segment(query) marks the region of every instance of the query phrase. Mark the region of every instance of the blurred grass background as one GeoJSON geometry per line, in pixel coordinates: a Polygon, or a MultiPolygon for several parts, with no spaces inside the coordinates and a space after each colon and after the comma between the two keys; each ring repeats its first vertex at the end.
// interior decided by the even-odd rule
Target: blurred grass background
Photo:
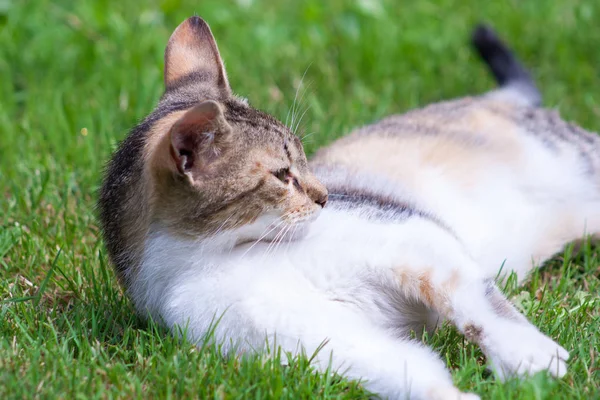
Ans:
{"type": "MultiPolygon", "coordinates": [[[[591,130],[600,131],[600,1],[506,1],[484,2],[473,0],[407,1],[380,0],[330,1],[188,0],[136,1],[0,0],[0,284],[0,398],[138,398],[157,397],[238,398],[358,398],[367,396],[356,383],[313,373],[306,359],[297,360],[288,368],[280,367],[278,356],[222,360],[214,348],[199,350],[171,339],[160,327],[139,320],[117,286],[103,250],[94,213],[95,195],[103,166],[118,141],[154,107],[162,91],[163,50],[170,33],[184,19],[196,13],[208,21],[218,41],[234,90],[255,105],[285,121],[303,75],[300,109],[306,112],[302,124],[308,153],[361,124],[437,100],[484,92],[494,84],[467,44],[470,31],[477,22],[488,21],[509,42],[534,75],[544,95],[544,105],[559,109],[563,116],[591,130]]],[[[600,271],[597,250],[587,245],[581,253],[561,255],[524,288],[508,287],[507,292],[538,326],[572,352],[569,376],[557,382],[542,374],[524,382],[497,383],[485,374],[480,352],[449,328],[426,340],[437,348],[453,370],[455,382],[464,390],[473,390],[488,398],[600,398],[600,311],[600,271]]]]}

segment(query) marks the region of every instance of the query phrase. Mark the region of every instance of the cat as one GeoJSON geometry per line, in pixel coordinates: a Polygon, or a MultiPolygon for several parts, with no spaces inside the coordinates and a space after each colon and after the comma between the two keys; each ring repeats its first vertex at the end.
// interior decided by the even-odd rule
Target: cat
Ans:
{"type": "Polygon", "coordinates": [[[322,371],[330,367],[364,383],[367,389],[388,398],[435,399],[477,399],[476,394],[459,392],[440,357],[410,336],[410,332],[432,331],[444,321],[452,323],[466,338],[478,344],[499,379],[544,371],[561,378],[566,372],[569,353],[527,321],[500,292],[494,280],[512,271],[521,279],[572,240],[600,231],[600,138],[564,121],[554,112],[539,108],[541,96],[527,71],[491,29],[480,25],[473,33],[473,44],[498,81],[499,88],[479,96],[435,104],[366,126],[322,149],[308,163],[300,139],[275,118],[256,109],[232,93],[218,48],[208,25],[199,17],[190,17],[173,32],[165,52],[165,91],[154,111],[127,136],[109,162],[99,196],[99,213],[105,244],[119,280],[139,312],[165,324],[178,336],[183,328],[190,339],[200,344],[209,332],[226,355],[268,351],[277,345],[292,354],[317,352],[313,363],[322,371]]]}

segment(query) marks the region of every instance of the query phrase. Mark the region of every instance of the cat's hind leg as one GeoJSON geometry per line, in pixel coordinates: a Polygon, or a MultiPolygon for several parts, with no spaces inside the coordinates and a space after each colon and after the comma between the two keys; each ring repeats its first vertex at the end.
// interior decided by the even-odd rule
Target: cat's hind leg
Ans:
{"type": "MultiPolygon", "coordinates": [[[[486,353],[488,360],[493,370],[502,380],[506,378],[544,370],[555,376],[562,377],[566,372],[566,362],[569,357],[568,352],[551,340],[540,333],[512,304],[502,293],[492,280],[488,280],[485,294],[488,302],[492,307],[495,314],[499,317],[495,325],[495,334],[484,338],[476,338],[486,353]],[[501,338],[510,331],[509,335],[517,335],[517,343],[509,346],[501,338]],[[546,355],[546,357],[520,359],[524,353],[534,354],[535,351],[546,355]]],[[[472,333],[478,336],[477,328],[474,328],[472,333]]]]}
{"type": "Polygon", "coordinates": [[[514,308],[506,298],[496,289],[491,292],[482,279],[467,279],[457,284],[456,289],[445,292],[442,287],[428,286],[431,280],[420,278],[420,299],[426,302],[445,319],[451,321],[469,340],[478,344],[486,355],[493,368],[500,378],[531,375],[541,371],[546,371],[555,377],[562,377],[567,371],[566,362],[570,356],[566,350],[542,333],[514,308]]]}
{"type": "Polygon", "coordinates": [[[566,372],[567,351],[541,332],[514,309],[501,293],[492,287],[479,268],[464,251],[461,244],[450,235],[437,228],[426,232],[422,228],[420,234],[429,240],[419,240],[414,229],[404,230],[402,235],[396,234],[397,247],[396,266],[392,266],[391,273],[403,297],[419,300],[435,311],[444,319],[451,321],[466,337],[480,346],[500,376],[512,376],[529,375],[542,371],[546,371],[555,376],[562,377],[566,372]]]}
{"type": "Polygon", "coordinates": [[[549,213],[547,220],[550,221],[548,228],[540,232],[540,237],[535,243],[534,251],[532,255],[533,264],[540,265],[564,249],[567,244],[574,242],[576,251],[579,249],[584,241],[589,239],[592,244],[596,245],[600,244],[600,192],[597,201],[582,202],[579,204],[574,200],[567,209],[549,213]]]}

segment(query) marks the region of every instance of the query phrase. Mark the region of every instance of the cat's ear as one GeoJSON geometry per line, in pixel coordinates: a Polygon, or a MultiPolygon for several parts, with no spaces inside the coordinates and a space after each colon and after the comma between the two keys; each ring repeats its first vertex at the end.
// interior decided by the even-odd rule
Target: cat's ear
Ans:
{"type": "Polygon", "coordinates": [[[222,155],[228,149],[231,137],[231,128],[225,118],[221,107],[217,102],[210,100],[201,103],[188,111],[172,126],[170,133],[170,152],[179,173],[187,176],[194,180],[201,176],[210,169],[210,165],[222,155]]]}
{"type": "Polygon", "coordinates": [[[193,81],[201,81],[219,90],[219,92],[226,95],[231,93],[223,62],[220,56],[216,42],[207,23],[199,17],[195,16],[189,18],[178,26],[169,39],[165,52],[165,68],[164,77],[166,90],[176,86],[189,79],[193,81]]]}

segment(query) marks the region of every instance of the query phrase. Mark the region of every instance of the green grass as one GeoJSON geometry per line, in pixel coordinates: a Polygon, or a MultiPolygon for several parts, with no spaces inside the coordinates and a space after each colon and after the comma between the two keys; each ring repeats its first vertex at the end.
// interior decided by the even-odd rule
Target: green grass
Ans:
{"type": "MultiPolygon", "coordinates": [[[[470,1],[297,1],[281,2],[244,0],[150,1],[99,0],[91,1],[0,0],[0,329],[0,398],[130,398],[135,397],[264,398],[358,398],[368,396],[357,384],[313,372],[305,357],[283,368],[277,356],[222,360],[214,348],[200,349],[173,339],[162,329],[135,317],[131,304],[118,288],[101,242],[93,208],[102,168],[119,139],[156,104],[162,89],[162,54],[170,32],[185,18],[197,12],[209,22],[217,38],[235,91],[248,97],[252,103],[284,120],[302,75],[307,70],[301,106],[308,109],[302,123],[309,153],[358,125],[440,99],[478,93],[494,86],[491,79],[466,44],[469,31],[478,20],[490,21],[534,71],[548,106],[559,108],[564,116],[592,130],[600,131],[600,27],[600,2],[531,0],[494,2],[470,1]]],[[[451,329],[444,329],[428,340],[448,362],[457,385],[492,399],[541,398],[600,398],[600,259],[598,251],[588,245],[582,252],[559,256],[521,289],[510,285],[506,290],[540,329],[555,338],[573,354],[569,374],[558,382],[542,374],[525,381],[500,384],[485,374],[480,351],[451,329]]]]}

